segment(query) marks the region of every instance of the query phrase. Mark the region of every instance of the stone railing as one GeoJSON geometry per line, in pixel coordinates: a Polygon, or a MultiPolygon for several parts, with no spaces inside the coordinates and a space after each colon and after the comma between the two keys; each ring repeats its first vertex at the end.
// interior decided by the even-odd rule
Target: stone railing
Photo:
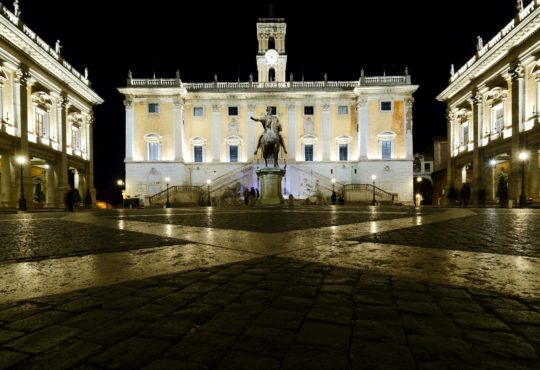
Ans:
{"type": "Polygon", "coordinates": [[[363,86],[398,85],[411,85],[410,76],[388,76],[362,77],[357,81],[300,81],[278,82],[220,82],[216,81],[212,82],[183,83],[180,79],[132,79],[128,79],[127,84],[130,87],[177,87],[184,88],[191,91],[196,90],[214,90],[255,89],[322,89],[326,88],[351,89],[363,86]]]}
{"type": "Polygon", "coordinates": [[[28,27],[24,24],[20,18],[14,14],[4,5],[0,4],[1,9],[0,14],[2,15],[12,23],[18,28],[27,36],[38,46],[55,59],[59,62],[70,72],[84,83],[89,86],[89,80],[85,76],[80,73],[72,66],[62,58],[60,54],[56,52],[56,50],[50,46],[34,32],[28,27]]]}
{"type": "Polygon", "coordinates": [[[540,6],[540,0],[533,0],[523,9],[518,13],[517,17],[513,19],[486,44],[468,61],[454,74],[450,78],[450,82],[452,83],[467,71],[478,60],[485,54],[494,47],[501,42],[501,40],[511,32],[517,25],[524,20],[535,10],[540,6]]]}

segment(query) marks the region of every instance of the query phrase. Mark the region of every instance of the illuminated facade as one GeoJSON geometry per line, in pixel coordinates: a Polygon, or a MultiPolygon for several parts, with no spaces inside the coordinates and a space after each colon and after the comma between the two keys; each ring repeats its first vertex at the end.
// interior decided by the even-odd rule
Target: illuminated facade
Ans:
{"type": "Polygon", "coordinates": [[[495,200],[498,178],[508,176],[509,197],[517,202],[522,192],[522,178],[525,178],[524,195],[528,198],[540,199],[539,186],[540,117],[538,111],[540,107],[540,0],[533,0],[524,8],[522,0],[517,0],[517,13],[511,22],[486,43],[478,36],[475,55],[456,72],[452,66],[449,86],[436,98],[447,103],[449,161],[448,166],[447,188],[452,184],[459,190],[463,183],[471,183],[474,201],[480,189],[490,200],[495,200]],[[520,159],[520,153],[526,153],[526,159],[520,159]]]}
{"type": "Polygon", "coordinates": [[[264,18],[257,23],[258,51],[256,58],[258,73],[256,82],[252,76],[248,82],[221,82],[217,80],[207,83],[184,83],[178,74],[174,79],[136,79],[128,76],[127,87],[118,89],[125,97],[126,121],[126,196],[145,198],[166,190],[165,178],[170,177],[169,185],[179,192],[181,187],[200,186],[204,189],[209,181],[212,194],[216,195],[237,184],[243,187],[257,186],[256,169],[262,167],[261,156],[254,153],[262,126],[249,118],[262,116],[268,107],[272,107],[283,127],[282,134],[288,153],[281,152],[281,167],[286,163],[286,175],[283,182],[283,195],[303,199],[313,196],[318,190],[328,197],[333,186],[354,201],[355,184],[372,184],[371,175],[377,175],[376,186],[382,191],[398,194],[400,201],[412,202],[412,95],[418,86],[412,85],[408,73],[402,76],[367,77],[363,75],[356,81],[294,81],[291,75],[287,81],[285,45],[286,24],[282,18],[264,18]]]}
{"type": "Polygon", "coordinates": [[[16,207],[21,196],[21,179],[28,208],[47,207],[63,207],[65,195],[70,186],[77,188],[83,198],[89,194],[92,198],[92,204],[95,204],[95,191],[93,183],[92,122],[92,106],[104,102],[91,88],[86,71],[83,76],[62,58],[59,40],[53,48],[46,43],[22,22],[17,0],[13,13],[0,3],[0,207],[16,207]],[[22,164],[17,159],[25,160],[22,164]]]}

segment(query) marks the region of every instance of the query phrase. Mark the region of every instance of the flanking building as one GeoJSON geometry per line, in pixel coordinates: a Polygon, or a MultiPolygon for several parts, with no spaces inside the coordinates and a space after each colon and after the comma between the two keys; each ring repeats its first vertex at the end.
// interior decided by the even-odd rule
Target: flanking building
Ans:
{"type": "Polygon", "coordinates": [[[0,207],[17,207],[23,193],[27,208],[48,207],[64,207],[65,193],[72,187],[77,189],[82,197],[91,197],[91,203],[95,205],[95,194],[93,174],[92,106],[104,102],[90,87],[87,72],[80,74],[63,58],[59,40],[53,48],[26,26],[20,17],[19,1],[15,1],[13,12],[0,3],[0,207]]]}
{"type": "Polygon", "coordinates": [[[319,194],[328,197],[333,189],[344,193],[346,200],[361,200],[369,190],[370,201],[374,181],[378,200],[393,196],[403,202],[413,202],[412,96],[418,86],[412,85],[410,75],[369,77],[362,73],[356,81],[329,81],[326,77],[321,81],[296,81],[286,73],[287,59],[285,48],[286,24],[283,18],[262,18],[256,25],[258,48],[256,56],[257,76],[245,82],[223,82],[219,81],[186,83],[181,80],[179,73],[172,79],[137,79],[129,73],[126,86],[118,89],[125,96],[126,132],[126,196],[145,199],[145,203],[163,201],[168,187],[172,202],[198,201],[188,196],[182,198],[181,192],[192,192],[194,188],[200,188],[204,196],[211,192],[211,198],[218,198],[225,193],[257,185],[256,170],[264,165],[260,153],[253,155],[263,127],[249,117],[261,117],[270,106],[284,128],[282,134],[288,154],[281,153],[281,168],[286,164],[286,173],[283,183],[283,196],[304,199],[319,194]]]}
{"type": "Polygon", "coordinates": [[[447,173],[447,188],[452,186],[459,191],[464,183],[472,184],[473,200],[479,193],[494,201],[497,196],[497,185],[501,177],[508,178],[509,196],[516,202],[522,197],[522,204],[529,198],[540,199],[540,176],[539,167],[540,131],[540,0],[532,0],[524,8],[522,0],[517,0],[517,11],[513,19],[490,40],[484,43],[479,36],[477,40],[476,52],[467,63],[455,71],[452,66],[449,86],[436,98],[447,103],[449,159],[447,173]]]}

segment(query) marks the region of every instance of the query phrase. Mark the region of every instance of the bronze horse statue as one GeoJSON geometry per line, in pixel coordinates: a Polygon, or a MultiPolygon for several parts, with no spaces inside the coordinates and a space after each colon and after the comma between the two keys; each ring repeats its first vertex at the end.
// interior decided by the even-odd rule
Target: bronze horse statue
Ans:
{"type": "Polygon", "coordinates": [[[285,154],[287,153],[281,134],[282,127],[277,117],[271,115],[271,108],[268,107],[266,115],[259,119],[251,117],[252,120],[261,122],[263,126],[264,132],[259,138],[258,144],[254,154],[257,154],[258,149],[261,148],[263,157],[265,161],[265,166],[268,166],[268,159],[273,159],[274,167],[279,167],[278,160],[280,147],[283,147],[285,154]]]}

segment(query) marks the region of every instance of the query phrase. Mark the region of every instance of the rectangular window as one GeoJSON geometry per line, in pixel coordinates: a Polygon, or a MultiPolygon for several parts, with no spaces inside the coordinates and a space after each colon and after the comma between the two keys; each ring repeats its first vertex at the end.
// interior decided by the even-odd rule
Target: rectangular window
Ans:
{"type": "Polygon", "coordinates": [[[460,131],[460,141],[461,145],[467,145],[469,142],[469,122],[464,122],[461,124],[460,131]]]}
{"type": "Polygon", "coordinates": [[[380,104],[380,110],[383,111],[391,111],[392,109],[392,102],[390,101],[382,101],[380,104]]]}
{"type": "Polygon", "coordinates": [[[81,144],[81,140],[80,130],[78,127],[72,126],[72,140],[71,145],[72,149],[79,150],[80,150],[81,144]]]}
{"type": "Polygon", "coordinates": [[[277,107],[273,106],[268,107],[271,108],[271,115],[276,115],[277,113],[277,107]]]}
{"type": "Polygon", "coordinates": [[[341,106],[338,106],[338,115],[348,115],[348,109],[349,107],[345,105],[341,106]]]}
{"type": "Polygon", "coordinates": [[[313,115],[314,113],[314,107],[312,106],[304,106],[304,115],[313,115]]]}
{"type": "Polygon", "coordinates": [[[230,106],[229,108],[228,106],[228,115],[231,116],[238,116],[238,107],[234,106],[230,106]]]}
{"type": "Polygon", "coordinates": [[[203,107],[194,107],[193,110],[193,116],[196,117],[202,117],[203,115],[203,107]]]}
{"type": "Polygon", "coordinates": [[[44,137],[46,136],[44,124],[44,114],[40,111],[36,111],[35,123],[36,127],[36,133],[38,137],[44,137]]]}
{"type": "Polygon", "coordinates": [[[155,141],[156,142],[148,142],[148,160],[153,161],[158,161],[159,159],[159,142],[155,141]]]}
{"type": "Polygon", "coordinates": [[[431,172],[431,163],[424,163],[424,171],[427,172],[431,172]]]}
{"type": "Polygon", "coordinates": [[[348,145],[346,144],[339,144],[339,160],[342,161],[347,161],[348,159],[348,145]]]}
{"type": "Polygon", "coordinates": [[[501,131],[503,129],[504,125],[504,108],[503,103],[498,104],[492,108],[492,131],[493,133],[497,133],[501,131]]]}
{"type": "Polygon", "coordinates": [[[392,151],[392,142],[390,141],[382,141],[381,144],[381,151],[382,159],[391,159],[392,151]]]}
{"type": "Polygon", "coordinates": [[[230,145],[232,146],[229,146],[229,159],[231,163],[235,163],[238,162],[238,146],[234,145],[230,145]]]}
{"type": "Polygon", "coordinates": [[[203,147],[199,145],[200,146],[194,146],[194,162],[202,163],[203,161],[203,147]]]}
{"type": "Polygon", "coordinates": [[[314,145],[312,144],[306,144],[305,147],[305,161],[313,161],[314,145]]]}
{"type": "Polygon", "coordinates": [[[149,103],[148,106],[148,112],[151,113],[159,113],[159,104],[157,103],[149,103]]]}

